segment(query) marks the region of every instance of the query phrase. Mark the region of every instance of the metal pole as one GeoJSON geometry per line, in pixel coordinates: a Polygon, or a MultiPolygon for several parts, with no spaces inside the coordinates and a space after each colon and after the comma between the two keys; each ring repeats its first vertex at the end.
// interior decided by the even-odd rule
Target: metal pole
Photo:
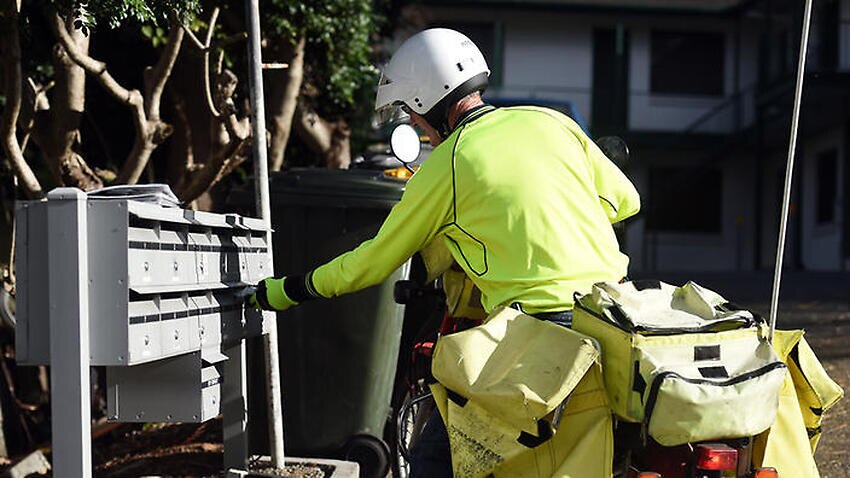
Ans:
{"type": "Polygon", "coordinates": [[[221,407],[222,419],[223,443],[224,447],[223,462],[225,470],[235,469],[244,471],[247,467],[249,455],[247,433],[247,387],[246,348],[244,340],[240,340],[238,345],[223,351],[229,359],[224,362],[223,374],[224,378],[221,391],[222,395],[221,407]]]}
{"type": "Polygon", "coordinates": [[[48,227],[48,265],[49,275],[48,294],[50,325],[49,331],[51,379],[53,469],[55,476],[87,478],[92,476],[91,456],[89,296],[86,194],[75,188],[58,188],[48,193],[47,223],[48,227]]]}
{"type": "Polygon", "coordinates": [[[771,301],[769,338],[772,341],[777,319],[778,302],[786,235],[791,192],[793,170],[801,102],[810,23],[811,15],[812,0],[806,0],[801,38],[793,109],[784,190],[775,268],[771,301]]]}
{"type": "MultiPolygon", "coordinates": [[[[270,208],[265,119],[260,37],[259,0],[246,0],[246,22],[248,26],[249,80],[251,99],[251,109],[253,133],[253,149],[256,210],[259,218],[263,220],[267,230],[267,247],[272,255],[271,213],[270,208]]],[[[269,437],[272,465],[283,468],[284,462],[283,426],[277,331],[276,320],[263,339],[266,364],[266,382],[269,424],[269,437]]]]}

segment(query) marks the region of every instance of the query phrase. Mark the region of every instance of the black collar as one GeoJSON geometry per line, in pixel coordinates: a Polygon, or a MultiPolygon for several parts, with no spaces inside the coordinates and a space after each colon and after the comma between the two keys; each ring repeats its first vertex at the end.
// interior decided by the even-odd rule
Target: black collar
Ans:
{"type": "Polygon", "coordinates": [[[496,107],[485,103],[474,107],[464,112],[458,119],[455,126],[452,131],[454,131],[466,124],[490,112],[494,111],[496,107]]]}

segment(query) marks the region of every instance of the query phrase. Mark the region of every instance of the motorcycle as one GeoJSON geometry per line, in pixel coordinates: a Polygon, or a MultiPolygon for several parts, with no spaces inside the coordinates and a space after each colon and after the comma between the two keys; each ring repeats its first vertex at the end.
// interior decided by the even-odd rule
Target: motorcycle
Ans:
{"type": "MultiPolygon", "coordinates": [[[[402,384],[396,399],[395,434],[396,461],[393,475],[402,478],[408,476],[410,452],[435,405],[428,385],[435,382],[430,368],[436,341],[441,338],[479,325],[484,310],[470,312],[468,305],[465,310],[447,305],[442,280],[424,285],[418,284],[414,281],[400,281],[396,283],[395,301],[410,307],[433,307],[411,346],[402,384]],[[436,317],[440,318],[438,327],[434,327],[436,317]]],[[[614,478],[719,478],[724,477],[747,478],[775,478],[780,475],[771,467],[752,467],[754,437],[748,436],[670,446],[662,445],[646,434],[642,424],[614,418],[613,427],[614,446],[613,473],[614,478]]],[[[465,287],[472,289],[471,283],[465,283],[465,287]]]]}
{"type": "MultiPolygon", "coordinates": [[[[431,372],[431,364],[437,339],[480,325],[486,314],[475,300],[475,287],[456,266],[434,281],[410,280],[396,282],[395,299],[417,318],[418,332],[403,339],[402,350],[410,350],[408,360],[399,360],[400,379],[394,395],[395,422],[394,427],[396,458],[394,466],[395,477],[408,477],[410,452],[435,405],[429,385],[436,382],[431,372]]],[[[754,459],[758,437],[765,428],[740,436],[721,436],[664,445],[647,432],[647,423],[612,409],[614,447],[612,468],[614,478],[778,478],[780,473],[772,466],[755,466],[761,461],[754,459]]],[[[419,156],[418,139],[403,127],[393,132],[391,143],[393,152],[399,158],[415,158],[419,156]]],[[[628,148],[620,138],[605,138],[598,141],[600,148],[621,168],[628,159],[628,148]]],[[[826,377],[824,387],[832,392],[829,407],[842,396],[839,388],[826,377]]],[[[752,326],[767,327],[756,314],[752,326]]],[[[598,343],[605,343],[604,338],[591,336],[598,343]]],[[[553,422],[557,424],[563,403],[553,422]]],[[[774,380],[774,394],[778,394],[778,386],[774,380]]],[[[726,381],[736,383],[737,377],[726,381]]]]}

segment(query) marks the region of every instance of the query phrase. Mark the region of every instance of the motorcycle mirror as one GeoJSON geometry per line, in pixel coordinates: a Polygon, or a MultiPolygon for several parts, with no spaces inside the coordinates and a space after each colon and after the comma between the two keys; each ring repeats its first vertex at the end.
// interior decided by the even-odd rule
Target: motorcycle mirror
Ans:
{"type": "Polygon", "coordinates": [[[413,127],[407,124],[401,124],[394,129],[391,135],[390,141],[390,145],[393,155],[399,159],[405,165],[412,162],[417,159],[420,153],[421,147],[419,136],[413,127]]]}
{"type": "Polygon", "coordinates": [[[630,154],[628,146],[624,140],[617,136],[607,136],[596,139],[596,144],[605,155],[621,169],[625,168],[629,159],[630,154]]]}

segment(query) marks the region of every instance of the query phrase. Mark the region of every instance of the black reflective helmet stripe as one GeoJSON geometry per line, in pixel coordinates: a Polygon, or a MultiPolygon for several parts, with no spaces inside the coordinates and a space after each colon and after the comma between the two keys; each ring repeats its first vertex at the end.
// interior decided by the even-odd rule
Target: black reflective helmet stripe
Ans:
{"type": "Polygon", "coordinates": [[[422,115],[430,125],[436,129],[443,139],[447,138],[452,131],[448,124],[448,113],[451,106],[464,97],[476,91],[483,92],[489,84],[487,73],[480,73],[465,81],[437,103],[428,111],[422,115]]]}

